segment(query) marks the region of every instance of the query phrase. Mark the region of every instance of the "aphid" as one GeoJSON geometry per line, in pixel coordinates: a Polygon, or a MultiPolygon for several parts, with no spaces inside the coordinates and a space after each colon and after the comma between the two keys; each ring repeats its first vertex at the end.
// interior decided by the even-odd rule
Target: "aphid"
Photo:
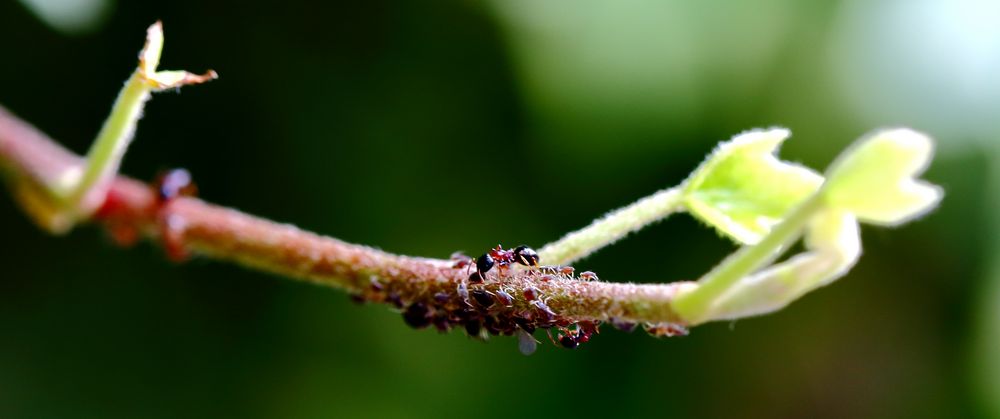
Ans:
{"type": "Polygon", "coordinates": [[[478,289],[470,292],[472,296],[478,304],[484,308],[489,308],[495,303],[491,295],[488,291],[478,289]]]}
{"type": "Polygon", "coordinates": [[[165,202],[171,199],[182,196],[193,196],[197,194],[197,187],[192,181],[192,177],[186,169],[179,168],[166,171],[159,174],[154,182],[154,187],[160,202],[165,202]]]}
{"type": "Polygon", "coordinates": [[[554,278],[554,276],[552,275],[542,275],[540,278],[541,281],[546,282],[552,281],[554,278]]]}
{"type": "Polygon", "coordinates": [[[541,324],[550,324],[555,321],[556,313],[551,310],[543,301],[539,300],[535,300],[528,303],[533,306],[537,309],[538,315],[538,319],[541,324]]]}
{"type": "Polygon", "coordinates": [[[646,324],[645,329],[647,333],[655,337],[663,337],[686,336],[689,332],[684,326],[674,323],[659,323],[655,324],[646,324]]]}
{"type": "Polygon", "coordinates": [[[594,272],[590,271],[585,271],[580,274],[579,277],[581,280],[590,281],[599,281],[598,277],[594,272]]]}
{"type": "Polygon", "coordinates": [[[424,328],[430,325],[431,321],[428,308],[424,303],[418,302],[412,304],[404,311],[403,316],[405,323],[416,329],[424,328]]]}
{"type": "Polygon", "coordinates": [[[431,322],[439,332],[444,333],[449,332],[451,325],[449,321],[447,313],[437,313],[432,317],[431,322]]]}
{"type": "Polygon", "coordinates": [[[523,295],[526,300],[530,302],[535,300],[539,297],[538,296],[539,291],[535,288],[529,286],[529,287],[523,290],[523,295]]]}
{"type": "Polygon", "coordinates": [[[588,336],[594,334],[600,334],[599,330],[600,322],[598,321],[580,321],[577,325],[578,329],[580,330],[588,336]]]}
{"type": "Polygon", "coordinates": [[[473,259],[461,252],[456,252],[451,255],[450,260],[453,261],[453,269],[460,269],[472,265],[473,259]]]}
{"type": "Polygon", "coordinates": [[[479,319],[471,319],[466,321],[464,326],[467,334],[471,337],[481,337],[482,323],[479,319]]]}
{"type": "Polygon", "coordinates": [[[471,273],[468,279],[470,284],[471,283],[476,284],[484,282],[483,280],[483,276],[477,271],[471,273]]]}
{"type": "Polygon", "coordinates": [[[500,335],[501,331],[498,324],[496,317],[492,316],[485,317],[483,322],[483,326],[488,333],[495,336],[500,335]]]}
{"type": "Polygon", "coordinates": [[[378,293],[383,291],[384,287],[378,280],[375,276],[371,276],[370,279],[371,290],[374,292],[378,293]]]}
{"type": "Polygon", "coordinates": [[[519,246],[512,250],[504,250],[500,244],[476,259],[476,268],[480,278],[485,278],[485,274],[496,266],[503,268],[511,264],[516,263],[531,267],[537,267],[539,262],[539,255],[532,249],[524,245],[519,246]]]}
{"type": "Polygon", "coordinates": [[[503,335],[508,336],[513,336],[518,329],[517,325],[512,320],[509,316],[499,316],[497,320],[498,327],[503,335]]]}
{"type": "Polygon", "coordinates": [[[397,308],[402,308],[404,305],[401,297],[398,292],[390,291],[386,296],[386,301],[388,302],[397,308]]]}
{"type": "Polygon", "coordinates": [[[446,303],[450,300],[450,295],[446,293],[442,292],[437,292],[439,293],[435,293],[433,297],[436,303],[440,305],[442,305],[446,303]]]}
{"type": "Polygon", "coordinates": [[[615,318],[611,318],[610,321],[611,325],[617,329],[625,332],[630,333],[634,332],[638,326],[637,323],[631,322],[626,321],[615,318]]]}
{"type": "Polygon", "coordinates": [[[568,277],[572,277],[576,269],[571,266],[547,265],[549,266],[539,266],[538,271],[544,274],[565,276],[568,277]]]}
{"type": "Polygon", "coordinates": [[[513,298],[510,294],[505,291],[501,289],[502,290],[497,290],[496,295],[497,299],[502,305],[507,306],[511,306],[513,302],[513,298]]]}
{"type": "Polygon", "coordinates": [[[530,333],[525,330],[519,328],[517,329],[518,341],[518,347],[520,352],[524,355],[530,355],[536,351],[538,342],[530,333]]]}
{"type": "Polygon", "coordinates": [[[457,286],[457,292],[460,298],[467,304],[469,304],[469,294],[467,286],[465,282],[460,282],[457,286]]]}
{"type": "Polygon", "coordinates": [[[526,313],[528,316],[515,316],[514,321],[519,327],[530,334],[534,332],[536,328],[534,324],[531,319],[531,315],[526,313]]]}

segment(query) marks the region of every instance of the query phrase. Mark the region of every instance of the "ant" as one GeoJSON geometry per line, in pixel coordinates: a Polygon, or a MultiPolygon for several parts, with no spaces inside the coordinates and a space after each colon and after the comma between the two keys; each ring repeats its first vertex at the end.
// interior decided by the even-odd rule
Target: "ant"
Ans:
{"type": "Polygon", "coordinates": [[[558,343],[568,349],[576,349],[580,344],[588,342],[593,334],[599,333],[599,322],[582,321],[577,324],[576,329],[571,330],[567,328],[559,328],[563,333],[558,333],[558,343]]]}
{"type": "Polygon", "coordinates": [[[517,263],[525,266],[534,267],[539,267],[539,257],[536,251],[526,245],[521,245],[511,250],[504,250],[500,244],[476,259],[475,265],[480,278],[485,280],[485,274],[495,266],[499,266],[503,268],[514,263],[517,263]]]}
{"type": "Polygon", "coordinates": [[[496,266],[503,268],[515,263],[531,267],[539,267],[539,256],[535,250],[525,245],[520,245],[513,249],[507,250],[503,249],[501,245],[498,245],[474,260],[472,258],[457,252],[450,257],[453,262],[452,268],[457,269],[466,268],[475,265],[476,271],[471,274],[469,278],[469,283],[481,283],[485,278],[485,274],[491,270],[496,266]]]}

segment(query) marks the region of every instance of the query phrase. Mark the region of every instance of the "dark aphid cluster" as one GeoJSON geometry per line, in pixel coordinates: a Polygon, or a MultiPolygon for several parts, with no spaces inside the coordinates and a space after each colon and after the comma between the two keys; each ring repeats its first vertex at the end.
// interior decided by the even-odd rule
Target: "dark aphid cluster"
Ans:
{"type": "Polygon", "coordinates": [[[443,288],[422,290],[394,289],[392,284],[384,284],[372,277],[362,291],[351,296],[354,302],[385,302],[397,307],[401,312],[404,322],[411,327],[418,329],[433,327],[442,332],[462,328],[471,338],[486,339],[492,336],[517,336],[519,349],[527,355],[535,351],[538,342],[533,335],[539,328],[547,331],[551,340],[559,346],[575,348],[589,339],[591,335],[597,332],[598,322],[574,322],[558,314],[546,304],[545,296],[537,288],[530,286],[520,290],[511,285],[483,284],[470,284],[466,281],[454,282],[454,289],[443,288]],[[575,344],[568,345],[557,340],[572,339],[575,344]],[[559,338],[551,338],[553,328],[558,333],[559,338]],[[400,296],[417,294],[411,298],[400,296]]]}
{"type": "Polygon", "coordinates": [[[497,245],[495,248],[491,249],[474,260],[466,256],[458,254],[453,254],[452,259],[455,260],[454,268],[465,268],[475,265],[476,271],[469,276],[469,282],[474,283],[480,283],[486,280],[486,274],[496,266],[504,272],[507,266],[516,263],[526,266],[533,267],[539,267],[539,257],[536,251],[529,247],[524,245],[520,245],[513,249],[503,249],[501,245],[497,245]]]}
{"type": "MultiPolygon", "coordinates": [[[[476,259],[460,254],[452,255],[452,269],[475,269],[469,280],[453,280],[413,289],[411,284],[404,282],[383,284],[373,277],[363,291],[351,297],[358,302],[371,301],[388,303],[399,309],[406,324],[417,329],[433,327],[443,333],[455,329],[463,329],[471,338],[487,339],[491,336],[517,336],[520,351],[525,354],[533,353],[539,342],[533,335],[537,329],[545,330],[549,340],[559,347],[574,349],[587,342],[599,331],[601,321],[575,321],[560,315],[547,304],[548,298],[539,288],[547,288],[537,282],[535,287],[528,281],[513,282],[483,281],[487,273],[496,268],[505,269],[512,264],[519,264],[533,268],[528,274],[542,282],[573,279],[575,270],[568,266],[539,266],[538,253],[524,245],[506,250],[499,245],[476,259]]],[[[646,330],[654,336],[671,336],[683,334],[684,328],[670,324],[647,325],[646,330]]],[[[611,324],[621,330],[632,331],[638,328],[636,324],[611,319],[611,324]]],[[[597,275],[588,271],[579,275],[579,280],[596,281],[597,275]]]]}

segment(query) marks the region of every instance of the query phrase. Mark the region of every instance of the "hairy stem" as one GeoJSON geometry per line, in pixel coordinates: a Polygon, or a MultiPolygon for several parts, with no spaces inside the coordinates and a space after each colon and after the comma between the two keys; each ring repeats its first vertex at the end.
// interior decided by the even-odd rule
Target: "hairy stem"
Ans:
{"type": "Polygon", "coordinates": [[[86,216],[100,204],[102,196],[87,197],[89,191],[102,191],[107,183],[115,176],[123,156],[134,134],[136,123],[141,116],[143,105],[151,98],[151,87],[139,70],[136,70],[128,80],[114,103],[110,116],[106,121],[87,155],[85,167],[77,180],[67,185],[57,185],[55,190],[59,192],[66,206],[84,212],[76,216],[86,216]]]}
{"type": "MultiPolygon", "coordinates": [[[[456,288],[467,281],[468,273],[465,269],[454,269],[450,261],[400,256],[304,231],[290,225],[277,223],[191,198],[176,198],[164,204],[159,203],[150,185],[118,175],[111,182],[103,203],[90,220],[105,226],[121,243],[128,243],[141,236],[158,240],[178,254],[190,251],[212,258],[229,261],[254,269],[342,289],[367,297],[375,287],[381,290],[381,299],[388,295],[406,303],[432,300],[437,293],[456,294],[456,288]]],[[[615,319],[624,321],[658,323],[683,321],[670,307],[674,295],[693,284],[688,282],[668,284],[631,284],[584,281],[561,277],[545,279],[530,271],[511,269],[495,280],[467,287],[493,292],[503,290],[516,296],[511,310],[524,309],[529,304],[518,292],[530,287],[536,289],[548,305],[559,317],[570,321],[615,319]]],[[[10,167],[12,183],[53,179],[82,163],[81,159],[59,146],[35,129],[0,107],[0,166],[10,167]]]]}
{"type": "Polygon", "coordinates": [[[559,265],[572,263],[585,257],[597,250],[613,243],[631,233],[637,231],[650,224],[661,220],[676,212],[683,210],[682,187],[674,187],[659,191],[632,204],[611,212],[582,229],[569,233],[560,239],[544,246],[539,252],[540,259],[548,264],[559,265]]]}

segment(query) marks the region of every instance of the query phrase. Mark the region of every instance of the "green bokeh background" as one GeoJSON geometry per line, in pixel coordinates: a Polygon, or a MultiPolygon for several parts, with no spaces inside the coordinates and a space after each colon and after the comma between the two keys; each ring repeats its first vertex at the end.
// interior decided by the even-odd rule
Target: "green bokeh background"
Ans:
{"type": "MultiPolygon", "coordinates": [[[[191,169],[205,199],[329,235],[403,254],[444,257],[456,250],[478,253],[497,243],[542,245],[610,210],[682,180],[716,143],[748,128],[782,125],[794,131],[781,155],[814,167],[824,168],[843,147],[873,128],[903,124],[937,137],[941,151],[925,178],[944,186],[947,196],[934,214],[897,230],[864,228],[865,255],[849,276],[771,316],[695,328],[689,337],[662,340],[608,330],[576,352],[543,345],[534,356],[523,357],[510,337],[479,344],[462,335],[410,330],[389,308],[353,305],[343,293],[199,259],[180,265],[169,263],[155,245],[119,250],[96,228],[82,228],[63,238],[50,237],[31,226],[4,192],[0,198],[0,418],[237,417],[669,417],[1000,417],[998,353],[1000,291],[993,266],[995,234],[1000,88],[1000,31],[978,21],[999,15],[989,2],[808,2],[478,1],[400,2],[92,2],[106,11],[78,27],[53,27],[23,2],[0,2],[0,103],[79,153],[85,151],[134,64],[147,25],[163,18],[166,34],[163,68],[218,71],[222,78],[208,85],[160,95],[149,105],[122,172],[146,180],[165,167],[191,169]]],[[[609,280],[660,282],[697,278],[734,247],[688,217],[676,216],[577,264],[609,280]]]]}

